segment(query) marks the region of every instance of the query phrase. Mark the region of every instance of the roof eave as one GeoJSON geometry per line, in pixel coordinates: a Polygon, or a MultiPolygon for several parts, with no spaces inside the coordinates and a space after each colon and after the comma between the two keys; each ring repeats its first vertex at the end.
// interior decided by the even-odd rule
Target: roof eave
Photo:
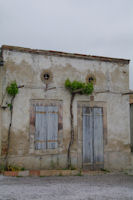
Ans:
{"type": "Polygon", "coordinates": [[[91,60],[96,60],[106,62],[111,62],[123,64],[129,64],[130,60],[128,59],[123,59],[107,57],[99,56],[89,55],[73,53],[62,52],[56,51],[46,50],[42,50],[27,48],[20,47],[14,46],[3,45],[1,48],[2,50],[3,52],[3,50],[16,51],[28,53],[38,54],[43,55],[49,55],[49,56],[51,55],[65,57],[75,58],[91,60]]]}

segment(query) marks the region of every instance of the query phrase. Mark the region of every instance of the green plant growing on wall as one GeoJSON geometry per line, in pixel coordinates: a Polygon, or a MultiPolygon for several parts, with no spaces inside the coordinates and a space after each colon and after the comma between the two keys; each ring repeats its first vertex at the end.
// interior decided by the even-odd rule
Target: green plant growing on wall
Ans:
{"type": "Polygon", "coordinates": [[[90,95],[93,91],[93,84],[92,82],[88,83],[85,83],[77,81],[76,80],[72,82],[68,79],[65,81],[65,87],[69,90],[71,94],[77,94],[77,93],[81,94],[90,95]]]}
{"type": "Polygon", "coordinates": [[[68,163],[68,168],[71,168],[71,157],[70,155],[71,147],[74,141],[74,132],[73,117],[73,104],[74,98],[76,94],[84,95],[88,95],[92,94],[94,88],[93,87],[93,83],[91,82],[85,83],[74,80],[72,83],[68,78],[65,82],[65,88],[68,89],[71,95],[70,107],[71,123],[71,136],[68,148],[68,153],[67,157],[68,163]]]}
{"type": "Polygon", "coordinates": [[[16,81],[14,81],[8,86],[7,86],[6,90],[8,94],[12,97],[15,97],[18,92],[18,87],[16,81]]]}
{"type": "Polygon", "coordinates": [[[11,100],[9,104],[8,105],[8,106],[10,110],[10,120],[8,132],[7,147],[7,149],[5,159],[5,165],[7,169],[8,165],[8,156],[10,144],[10,140],[11,130],[12,122],[13,108],[14,100],[16,95],[18,94],[19,90],[16,81],[14,81],[10,83],[11,84],[7,86],[6,90],[7,94],[11,97],[11,100]]]}

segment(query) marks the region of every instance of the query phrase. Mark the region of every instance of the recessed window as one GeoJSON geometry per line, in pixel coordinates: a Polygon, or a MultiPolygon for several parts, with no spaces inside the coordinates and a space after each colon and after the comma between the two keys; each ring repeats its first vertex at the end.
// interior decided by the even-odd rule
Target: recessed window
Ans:
{"type": "Polygon", "coordinates": [[[88,83],[89,81],[90,83],[94,81],[94,78],[93,77],[89,77],[88,79],[88,83]]]}
{"type": "Polygon", "coordinates": [[[35,150],[46,149],[54,149],[58,147],[58,107],[56,106],[35,106],[35,150]]]}
{"type": "Polygon", "coordinates": [[[47,73],[44,74],[44,79],[47,80],[50,78],[50,75],[47,73]]]}
{"type": "Polygon", "coordinates": [[[39,150],[40,152],[51,151],[56,151],[60,146],[61,142],[60,138],[61,139],[63,129],[63,125],[62,106],[62,101],[50,100],[31,100],[31,104],[30,121],[30,152],[36,152],[36,154],[39,150]]]}
{"type": "Polygon", "coordinates": [[[90,74],[86,76],[86,81],[87,83],[91,83],[95,84],[96,83],[96,79],[94,75],[92,74],[90,74]]]}
{"type": "Polygon", "coordinates": [[[52,80],[53,79],[53,75],[51,71],[49,70],[43,70],[41,74],[41,80],[46,84],[50,83],[52,80]]]}

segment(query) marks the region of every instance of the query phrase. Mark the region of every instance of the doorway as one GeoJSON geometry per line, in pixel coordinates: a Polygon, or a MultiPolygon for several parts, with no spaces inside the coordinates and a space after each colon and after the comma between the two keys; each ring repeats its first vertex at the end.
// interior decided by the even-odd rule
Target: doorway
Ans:
{"type": "Polygon", "coordinates": [[[82,106],[82,135],[83,139],[82,154],[83,169],[94,170],[98,170],[104,167],[104,152],[103,148],[104,144],[103,139],[103,108],[101,107],[88,107],[84,106],[83,108],[82,106]]]}

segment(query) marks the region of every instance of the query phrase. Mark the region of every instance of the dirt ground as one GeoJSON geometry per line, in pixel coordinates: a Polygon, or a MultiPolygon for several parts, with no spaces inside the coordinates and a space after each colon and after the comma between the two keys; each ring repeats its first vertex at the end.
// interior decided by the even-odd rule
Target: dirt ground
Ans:
{"type": "Polygon", "coordinates": [[[0,200],[133,200],[133,176],[126,175],[120,174],[104,174],[102,175],[95,175],[73,176],[65,177],[61,176],[55,177],[8,177],[0,176],[0,200]]]}

